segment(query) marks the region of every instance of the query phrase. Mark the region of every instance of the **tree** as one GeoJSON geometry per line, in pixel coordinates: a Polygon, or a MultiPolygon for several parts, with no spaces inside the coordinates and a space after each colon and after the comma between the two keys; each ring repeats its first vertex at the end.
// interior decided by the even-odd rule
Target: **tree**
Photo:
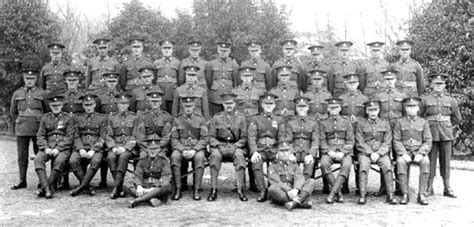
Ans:
{"type": "Polygon", "coordinates": [[[457,131],[455,145],[460,149],[473,150],[472,138],[473,124],[473,89],[472,85],[473,65],[472,32],[468,22],[474,11],[474,4],[469,1],[463,1],[459,3],[433,3],[415,13],[410,25],[409,34],[409,38],[415,42],[414,51],[418,54],[417,58],[425,69],[427,74],[434,73],[446,73],[450,75],[451,79],[447,87],[449,92],[458,100],[460,107],[463,120],[457,131]]]}

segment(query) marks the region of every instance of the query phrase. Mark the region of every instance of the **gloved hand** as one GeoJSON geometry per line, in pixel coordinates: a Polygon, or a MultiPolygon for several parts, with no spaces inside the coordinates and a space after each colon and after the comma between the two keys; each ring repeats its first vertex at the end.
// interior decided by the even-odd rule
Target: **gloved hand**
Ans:
{"type": "Polygon", "coordinates": [[[53,148],[51,152],[54,157],[55,157],[59,154],[59,150],[55,148],[54,149],[53,148]]]}
{"type": "Polygon", "coordinates": [[[415,155],[413,162],[414,161],[416,163],[420,163],[423,157],[423,155],[422,154],[419,154],[415,155]]]}
{"type": "Polygon", "coordinates": [[[85,158],[87,155],[87,151],[85,149],[81,149],[80,148],[79,153],[82,158],[85,158]]]}
{"type": "Polygon", "coordinates": [[[88,151],[86,157],[86,158],[91,159],[95,153],[95,151],[91,149],[91,150],[88,151]]]}

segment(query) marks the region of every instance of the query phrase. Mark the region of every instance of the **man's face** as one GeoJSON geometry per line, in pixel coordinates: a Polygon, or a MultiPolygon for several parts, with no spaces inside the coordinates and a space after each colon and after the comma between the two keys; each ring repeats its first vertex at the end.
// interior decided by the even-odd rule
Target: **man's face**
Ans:
{"type": "Polygon", "coordinates": [[[66,78],[66,82],[68,89],[77,89],[77,88],[79,84],[79,79],[77,78],[68,78],[67,80],[66,78]]]}
{"type": "Polygon", "coordinates": [[[194,110],[195,106],[194,104],[192,105],[188,105],[190,104],[186,105],[185,105],[183,109],[184,109],[184,113],[188,115],[192,114],[194,110]]]}
{"type": "Polygon", "coordinates": [[[129,107],[129,103],[127,102],[120,102],[118,103],[117,104],[118,110],[119,112],[123,112],[127,111],[129,107]]]}
{"type": "Polygon", "coordinates": [[[407,114],[407,115],[411,116],[415,116],[417,115],[419,110],[419,106],[417,105],[415,106],[405,106],[405,110],[407,114]]]}
{"type": "Polygon", "coordinates": [[[321,88],[323,83],[323,79],[321,78],[312,78],[312,83],[313,87],[317,88],[321,88]]]}
{"type": "Polygon", "coordinates": [[[289,58],[294,56],[296,52],[295,48],[291,47],[283,47],[283,53],[284,57],[289,58]]]}
{"type": "Polygon", "coordinates": [[[148,85],[152,84],[153,79],[153,75],[154,76],[152,72],[142,72],[141,75],[141,80],[142,84],[148,85]]]}
{"type": "Polygon", "coordinates": [[[190,74],[186,73],[186,83],[189,84],[196,84],[198,80],[197,75],[195,74],[190,74]]]}
{"type": "Polygon", "coordinates": [[[366,112],[368,116],[368,118],[373,120],[377,118],[380,112],[380,108],[368,108],[366,111],[366,112]]]}
{"type": "Polygon", "coordinates": [[[248,48],[249,52],[251,58],[256,59],[260,57],[261,53],[261,48],[259,47],[251,47],[253,48],[248,48]]]}
{"type": "Polygon", "coordinates": [[[318,48],[313,48],[310,50],[310,54],[315,57],[320,56],[322,56],[322,49],[318,48]]]}
{"type": "Polygon", "coordinates": [[[328,105],[328,111],[331,116],[336,116],[340,114],[341,109],[340,105],[336,105],[338,106],[333,106],[329,107],[328,105]]]}
{"type": "Polygon", "coordinates": [[[382,53],[380,49],[376,48],[371,48],[371,53],[372,57],[377,58],[378,58],[382,57],[382,53]]]}
{"type": "Polygon", "coordinates": [[[142,55],[143,49],[143,44],[141,43],[134,43],[131,48],[132,50],[132,55],[136,57],[138,57],[142,55]]]}
{"type": "Polygon", "coordinates": [[[278,74],[278,79],[280,83],[284,85],[288,84],[290,77],[290,75],[288,74],[278,74]]]}
{"type": "Polygon", "coordinates": [[[247,75],[245,76],[241,76],[242,82],[244,85],[248,85],[251,84],[254,78],[253,74],[252,76],[247,75]]]}
{"type": "Polygon", "coordinates": [[[346,86],[349,91],[356,91],[359,85],[359,82],[346,82],[346,86]]]}
{"type": "Polygon", "coordinates": [[[411,53],[411,48],[404,48],[399,50],[401,51],[399,52],[401,57],[402,58],[406,59],[407,57],[408,59],[411,53]]]}
{"type": "Polygon", "coordinates": [[[225,58],[229,57],[231,50],[230,52],[230,48],[224,48],[218,47],[217,51],[220,58],[225,58]]]}
{"type": "Polygon", "coordinates": [[[173,47],[169,46],[163,46],[161,49],[162,55],[165,57],[171,57],[173,52],[173,47]]]}
{"type": "Polygon", "coordinates": [[[50,104],[50,108],[52,112],[52,113],[56,114],[61,112],[63,107],[63,103],[52,103],[54,104],[50,104]]]}
{"type": "Polygon", "coordinates": [[[289,162],[290,160],[291,153],[289,148],[279,148],[278,153],[278,160],[285,163],[289,162]]]}
{"type": "Polygon", "coordinates": [[[198,58],[200,54],[201,50],[201,48],[196,48],[192,47],[194,48],[189,48],[188,51],[191,58],[198,58]]]}
{"type": "Polygon", "coordinates": [[[118,81],[116,80],[107,80],[106,83],[107,88],[110,89],[116,89],[117,85],[118,85],[118,81]]]}
{"type": "Polygon", "coordinates": [[[89,114],[94,112],[96,107],[96,103],[84,103],[82,104],[84,111],[85,109],[85,112],[89,114]]]}
{"type": "Polygon", "coordinates": [[[148,142],[148,146],[147,151],[149,157],[151,158],[155,158],[158,154],[160,150],[160,148],[157,144],[156,145],[157,141],[150,141],[152,142],[148,142]]]}
{"type": "Polygon", "coordinates": [[[62,51],[50,51],[50,55],[51,59],[52,62],[56,62],[56,63],[60,61],[62,57],[62,51]]]}
{"type": "Polygon", "coordinates": [[[150,100],[150,105],[151,109],[156,110],[160,109],[161,108],[162,100],[161,98],[157,99],[150,100]]]}
{"type": "Polygon", "coordinates": [[[386,78],[385,81],[386,86],[389,88],[395,88],[396,82],[396,78],[386,78]]]}
{"type": "Polygon", "coordinates": [[[100,46],[99,48],[98,46],[97,52],[98,50],[98,55],[101,57],[106,57],[108,52],[108,47],[106,46],[100,46]]]}
{"type": "Polygon", "coordinates": [[[273,103],[263,102],[262,104],[262,108],[264,112],[268,113],[272,113],[276,107],[276,105],[273,101],[273,103]]]}
{"type": "Polygon", "coordinates": [[[446,83],[444,82],[442,83],[434,83],[433,82],[432,87],[435,92],[440,92],[444,91],[445,87],[446,87],[446,83]]]}
{"type": "Polygon", "coordinates": [[[348,50],[340,49],[339,52],[340,57],[345,60],[349,58],[349,52],[348,50]]]}
{"type": "Polygon", "coordinates": [[[225,111],[228,112],[233,112],[235,110],[236,102],[233,100],[227,100],[223,102],[223,106],[225,111]]]}
{"type": "Polygon", "coordinates": [[[297,105],[296,107],[296,111],[298,115],[299,116],[303,117],[307,116],[309,110],[309,106],[307,105],[297,105]]]}
{"type": "Polygon", "coordinates": [[[34,87],[36,83],[37,79],[37,76],[33,76],[29,75],[28,76],[24,75],[24,82],[26,87],[34,87]]]}

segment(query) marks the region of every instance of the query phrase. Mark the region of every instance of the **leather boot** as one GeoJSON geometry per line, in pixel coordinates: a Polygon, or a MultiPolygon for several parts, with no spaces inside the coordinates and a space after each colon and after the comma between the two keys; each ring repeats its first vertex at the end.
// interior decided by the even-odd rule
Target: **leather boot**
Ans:
{"type": "Polygon", "coordinates": [[[360,205],[366,204],[366,197],[367,179],[367,173],[363,171],[359,173],[359,191],[360,197],[358,201],[358,204],[362,204],[360,205]]]}
{"type": "Polygon", "coordinates": [[[403,194],[401,200],[400,199],[400,204],[404,205],[408,204],[409,200],[409,198],[408,194],[403,194]]]}
{"type": "Polygon", "coordinates": [[[417,202],[422,205],[427,205],[429,204],[424,194],[422,193],[421,192],[418,196],[417,202]]]}
{"type": "Polygon", "coordinates": [[[327,177],[323,177],[323,184],[322,193],[325,194],[329,194],[330,192],[330,185],[327,179],[325,178],[327,177]]]}
{"type": "Polygon", "coordinates": [[[100,182],[98,186],[99,189],[106,189],[107,187],[107,177],[108,165],[106,161],[102,161],[100,167],[100,182]]]}
{"type": "Polygon", "coordinates": [[[38,176],[39,181],[41,186],[38,191],[37,195],[39,196],[37,197],[44,197],[45,195],[46,190],[44,189],[48,189],[49,192],[49,187],[48,180],[46,175],[46,171],[42,169],[36,169],[36,172],[38,176]]]}
{"type": "Polygon", "coordinates": [[[387,195],[386,202],[392,205],[398,204],[398,202],[395,198],[394,195],[393,176],[391,171],[387,171],[384,175],[383,180],[384,178],[385,182],[384,184],[386,188],[386,192],[385,192],[387,195]]]}
{"type": "Polygon", "coordinates": [[[20,180],[18,184],[11,186],[11,190],[15,190],[22,189],[27,187],[26,179],[27,169],[27,165],[19,165],[19,170],[20,180]]]}
{"type": "Polygon", "coordinates": [[[452,189],[450,187],[450,179],[448,178],[443,178],[444,189],[443,196],[445,196],[451,198],[457,198],[457,197],[454,193],[452,189]]]}
{"type": "Polygon", "coordinates": [[[260,190],[259,197],[257,198],[257,202],[263,202],[267,201],[267,191],[266,189],[261,191],[260,190]]]}
{"type": "Polygon", "coordinates": [[[243,169],[236,169],[237,187],[237,191],[239,199],[244,202],[247,201],[248,201],[248,199],[243,192],[245,183],[245,169],[241,168],[243,169]]]}
{"type": "Polygon", "coordinates": [[[210,190],[210,193],[207,199],[207,201],[215,201],[217,198],[217,189],[213,188],[210,190]]]}
{"type": "Polygon", "coordinates": [[[373,195],[377,197],[382,196],[386,194],[386,182],[384,174],[381,173],[380,176],[380,186],[378,191],[373,194],[373,195]]]}
{"type": "Polygon", "coordinates": [[[394,205],[398,204],[398,202],[395,198],[393,194],[393,193],[394,192],[390,193],[387,195],[386,202],[390,204],[390,205],[394,205]]]}
{"type": "Polygon", "coordinates": [[[82,170],[77,170],[79,171],[74,171],[74,174],[80,183],[81,184],[83,182],[84,178],[84,174],[82,170]]]}
{"type": "Polygon", "coordinates": [[[182,196],[181,188],[176,188],[176,190],[174,196],[170,199],[175,200],[179,200],[182,196]]]}
{"type": "Polygon", "coordinates": [[[200,193],[202,181],[204,170],[203,168],[196,168],[194,172],[194,187],[193,200],[201,200],[201,196],[200,193]]]}
{"type": "Polygon", "coordinates": [[[110,197],[111,199],[115,199],[122,196],[122,189],[124,177],[124,173],[120,171],[117,171],[116,175],[115,184],[114,188],[110,197]]]}
{"type": "Polygon", "coordinates": [[[332,191],[333,191],[337,192],[336,196],[336,200],[334,200],[338,203],[343,203],[344,201],[341,191],[341,186],[346,182],[346,178],[343,176],[338,176],[338,177],[332,189],[332,191]]]}
{"type": "Polygon", "coordinates": [[[429,177],[426,190],[425,195],[426,196],[433,196],[434,194],[433,181],[434,183],[434,176],[429,176],[429,177]]]}

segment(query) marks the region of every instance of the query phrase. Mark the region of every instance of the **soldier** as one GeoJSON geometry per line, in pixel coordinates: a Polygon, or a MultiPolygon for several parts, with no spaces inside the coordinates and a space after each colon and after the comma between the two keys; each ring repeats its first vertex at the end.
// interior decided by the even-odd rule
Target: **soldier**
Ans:
{"type": "Polygon", "coordinates": [[[136,113],[140,113],[149,109],[150,109],[150,104],[147,99],[147,95],[146,94],[153,91],[157,91],[163,93],[162,89],[157,85],[153,85],[152,82],[154,78],[155,72],[155,67],[150,64],[149,65],[145,65],[140,68],[138,72],[139,72],[139,76],[141,81],[139,86],[132,90],[132,94],[133,98],[131,104],[131,110],[136,113]]]}
{"type": "Polygon", "coordinates": [[[83,74],[80,70],[74,69],[71,68],[64,72],[64,76],[66,79],[66,89],[62,95],[64,96],[63,105],[63,112],[71,114],[75,114],[84,112],[81,100],[79,98],[85,95],[84,90],[79,88],[80,80],[83,74]]]}
{"type": "Polygon", "coordinates": [[[367,97],[371,97],[377,93],[385,87],[384,80],[381,72],[385,70],[389,65],[389,64],[383,57],[381,50],[384,44],[383,42],[376,41],[366,44],[370,47],[372,58],[368,59],[363,63],[361,71],[362,79],[360,86],[361,90],[367,97]]]}
{"type": "Polygon", "coordinates": [[[139,120],[138,130],[136,135],[138,147],[140,148],[140,159],[146,158],[147,152],[147,141],[145,141],[149,136],[154,135],[159,139],[160,150],[164,155],[168,155],[170,141],[171,135],[171,125],[173,121],[173,117],[165,111],[162,111],[161,109],[163,93],[160,89],[156,91],[151,91],[147,93],[147,100],[150,104],[150,109],[138,114],[139,120]]]}
{"type": "Polygon", "coordinates": [[[62,60],[63,50],[65,47],[64,45],[56,43],[51,43],[53,44],[48,45],[49,50],[51,59],[51,62],[45,65],[41,70],[39,80],[39,86],[44,89],[50,92],[54,92],[59,90],[63,90],[66,88],[65,79],[63,73],[69,68],[62,60]]]}
{"type": "Polygon", "coordinates": [[[397,173],[402,193],[402,199],[400,200],[400,204],[407,204],[409,201],[408,187],[409,183],[408,175],[409,171],[409,165],[412,163],[419,165],[420,169],[419,179],[418,202],[422,205],[429,205],[424,194],[427,188],[430,168],[430,161],[428,155],[431,149],[432,143],[432,138],[428,122],[424,119],[418,116],[420,98],[414,97],[403,99],[406,116],[397,120],[393,132],[393,145],[397,155],[397,164],[398,166],[397,173]]]}
{"type": "Polygon", "coordinates": [[[172,198],[172,200],[178,200],[182,197],[181,186],[181,166],[183,162],[193,161],[194,175],[194,185],[193,200],[201,200],[201,195],[200,194],[203,175],[204,171],[205,153],[207,142],[207,136],[208,132],[204,117],[194,112],[195,102],[194,97],[183,97],[181,101],[183,108],[183,113],[174,119],[171,136],[172,149],[171,162],[172,175],[176,188],[175,194],[172,198]]]}
{"type": "Polygon", "coordinates": [[[165,153],[162,152],[162,139],[155,134],[150,134],[144,141],[146,144],[146,148],[147,156],[139,161],[134,173],[133,183],[127,187],[129,194],[136,198],[136,199],[129,203],[128,207],[133,208],[144,202],[149,202],[152,207],[156,207],[166,203],[169,195],[171,194],[171,173],[170,162],[165,153]]]}
{"type": "Polygon", "coordinates": [[[331,98],[331,95],[323,85],[326,77],[326,71],[318,69],[309,69],[309,74],[311,81],[312,88],[303,94],[303,96],[310,98],[309,108],[309,115],[314,116],[318,120],[323,120],[327,118],[327,106],[324,100],[331,98]]]}
{"type": "Polygon", "coordinates": [[[86,79],[86,86],[89,90],[94,91],[99,90],[105,88],[105,80],[102,76],[104,73],[109,72],[118,71],[120,67],[119,62],[115,59],[108,56],[109,46],[110,39],[104,38],[93,40],[93,44],[95,44],[97,49],[98,56],[89,60],[87,64],[86,79]]]}
{"type": "Polygon", "coordinates": [[[283,117],[294,116],[294,104],[293,100],[301,94],[296,88],[291,86],[290,78],[291,72],[291,66],[280,66],[274,70],[278,70],[278,82],[277,86],[271,89],[269,93],[273,94],[278,97],[277,101],[277,105],[275,110],[275,114],[283,117]]]}
{"type": "Polygon", "coordinates": [[[326,179],[331,187],[332,187],[329,195],[326,199],[327,203],[331,204],[335,201],[339,203],[345,202],[340,191],[342,185],[348,178],[350,174],[352,163],[352,159],[354,143],[354,137],[353,130],[350,119],[344,116],[340,116],[342,100],[337,98],[331,98],[326,100],[328,108],[329,117],[320,123],[320,152],[322,153],[321,162],[321,170],[323,175],[326,179]],[[335,162],[339,162],[341,165],[337,180],[332,173],[331,165],[335,162]]]}
{"type": "Polygon", "coordinates": [[[392,133],[390,125],[388,121],[379,118],[381,102],[377,100],[375,101],[368,101],[364,103],[366,118],[360,119],[356,127],[355,138],[355,147],[358,152],[359,172],[355,174],[359,174],[359,187],[360,197],[357,204],[366,204],[366,194],[368,174],[372,164],[377,164],[380,168],[381,172],[384,176],[385,181],[387,198],[386,202],[393,205],[399,202],[394,198],[392,165],[391,162],[390,153],[392,141],[392,133]]]}
{"type": "Polygon", "coordinates": [[[255,86],[259,89],[266,91],[270,90],[275,82],[272,79],[271,68],[269,63],[262,59],[261,54],[262,50],[261,49],[261,43],[257,41],[251,41],[246,43],[250,58],[242,62],[240,66],[246,67],[250,67],[255,68],[255,73],[254,80],[255,86]]]}
{"type": "Polygon", "coordinates": [[[209,63],[200,56],[202,46],[202,42],[200,41],[192,41],[188,43],[189,47],[188,46],[189,57],[185,59],[182,60],[178,77],[178,86],[180,86],[185,83],[185,72],[184,68],[188,66],[198,66],[199,68],[198,72],[197,73],[197,85],[207,90],[206,80],[205,75],[206,75],[205,71],[206,65],[209,63]]]}
{"type": "Polygon", "coordinates": [[[176,117],[184,112],[183,111],[180,101],[183,97],[190,97],[188,96],[194,97],[196,104],[194,109],[195,113],[203,116],[207,119],[210,118],[208,97],[207,94],[207,90],[198,85],[199,81],[198,76],[200,69],[198,66],[193,66],[189,65],[191,66],[187,66],[183,69],[185,72],[186,76],[184,84],[175,89],[172,107],[172,115],[176,117]]]}
{"type": "Polygon", "coordinates": [[[287,210],[291,211],[292,209],[297,208],[311,209],[312,205],[307,199],[311,196],[316,186],[316,183],[314,179],[308,179],[304,177],[302,172],[297,163],[289,160],[292,155],[292,151],[290,141],[280,141],[278,144],[278,153],[276,162],[272,163],[268,169],[270,186],[268,190],[270,200],[277,204],[284,204],[287,210]]]}
{"type": "Polygon", "coordinates": [[[209,159],[211,180],[211,190],[207,200],[210,201],[215,201],[217,198],[217,189],[218,177],[221,166],[222,160],[232,160],[235,168],[237,183],[237,192],[240,200],[244,202],[248,200],[243,192],[245,185],[245,173],[246,161],[244,156],[247,154],[247,125],[245,116],[241,115],[235,111],[237,94],[236,95],[230,91],[221,95],[223,101],[224,111],[213,116],[208,125],[209,131],[209,135],[210,155],[209,159]]]}
{"type": "Polygon", "coordinates": [[[223,111],[222,101],[220,95],[225,91],[234,88],[239,84],[238,71],[239,67],[235,60],[229,57],[231,50],[232,44],[227,41],[221,41],[217,42],[217,46],[218,58],[210,61],[205,70],[206,74],[206,82],[209,89],[209,94],[210,110],[211,116],[219,112],[223,111]]]}
{"type": "Polygon", "coordinates": [[[330,71],[328,74],[328,90],[332,93],[333,97],[338,97],[344,93],[345,89],[345,83],[344,76],[350,73],[357,73],[359,69],[359,65],[354,61],[349,58],[350,53],[350,49],[353,43],[349,41],[342,41],[335,44],[338,49],[339,58],[330,64],[330,71]]]}
{"type": "Polygon", "coordinates": [[[172,56],[173,53],[174,41],[166,40],[158,42],[161,48],[162,58],[161,58],[153,62],[157,70],[157,78],[156,82],[160,87],[164,93],[163,100],[163,110],[164,110],[171,114],[172,108],[174,91],[177,87],[178,72],[179,72],[181,62],[176,58],[172,56]]]}
{"type": "Polygon", "coordinates": [[[110,198],[114,199],[124,195],[122,190],[123,182],[128,166],[128,162],[133,156],[137,156],[136,143],[136,133],[138,122],[138,118],[136,114],[128,110],[131,96],[127,94],[120,94],[116,96],[115,95],[118,111],[109,115],[108,120],[106,140],[107,149],[109,149],[107,159],[110,170],[114,179],[115,185],[110,198]]]}
{"type": "Polygon", "coordinates": [[[278,98],[275,94],[266,93],[260,97],[260,100],[263,112],[251,118],[248,128],[248,143],[252,165],[252,169],[254,172],[257,188],[260,193],[257,199],[257,202],[263,202],[267,200],[267,193],[263,171],[263,162],[274,162],[276,157],[276,148],[278,136],[278,129],[281,124],[283,124],[283,117],[279,116],[274,113],[276,106],[276,99],[278,98]]]}
{"type": "Polygon", "coordinates": [[[396,44],[399,48],[400,60],[393,64],[394,69],[399,72],[397,76],[397,82],[396,86],[401,92],[405,93],[408,97],[420,96],[424,93],[425,87],[425,80],[423,70],[418,62],[410,57],[411,52],[411,48],[414,43],[409,40],[401,40],[396,42],[396,44]]]}
{"type": "MultiPolygon", "coordinates": [[[[308,78],[308,89],[306,90],[310,91],[313,90],[313,80],[311,79],[311,75],[312,75],[310,71],[314,70],[318,70],[326,72],[330,71],[329,70],[329,65],[325,58],[324,59],[323,52],[324,46],[319,44],[315,44],[308,47],[308,49],[310,52],[309,61],[305,62],[303,67],[305,72],[307,73],[306,77],[308,78]]],[[[327,89],[327,74],[323,74],[323,81],[322,86],[326,91],[327,89]]]]}
{"type": "Polygon", "coordinates": [[[319,125],[316,119],[308,115],[310,100],[311,99],[307,97],[294,98],[295,106],[296,116],[280,128],[278,133],[279,141],[293,141],[293,148],[297,163],[303,163],[304,165],[303,175],[305,180],[307,180],[311,178],[313,174],[315,159],[319,157],[319,125]]]}
{"type": "Polygon", "coordinates": [[[40,121],[45,109],[45,91],[35,85],[38,79],[39,71],[31,67],[26,67],[26,65],[22,72],[24,86],[13,93],[10,108],[10,117],[15,120],[15,132],[17,144],[17,151],[19,171],[19,183],[11,187],[12,190],[22,189],[27,187],[27,173],[30,139],[33,145],[33,150],[35,155],[37,154],[39,149],[38,147],[36,133],[38,129],[40,121]]]}
{"type": "Polygon", "coordinates": [[[422,97],[421,108],[421,115],[428,121],[433,139],[431,151],[429,155],[430,163],[430,172],[427,191],[427,195],[434,195],[433,184],[434,178],[436,175],[436,160],[439,154],[440,169],[440,173],[443,179],[444,189],[443,195],[452,198],[457,198],[450,186],[450,164],[452,153],[452,141],[454,140],[453,131],[453,125],[459,124],[461,121],[461,116],[456,99],[449,94],[445,89],[447,80],[449,79],[449,76],[445,74],[434,74],[430,76],[433,92],[422,97]]]}
{"type": "Polygon", "coordinates": [[[306,75],[304,73],[303,67],[299,60],[295,55],[296,53],[296,49],[297,41],[289,39],[291,40],[285,40],[280,43],[283,53],[283,57],[274,62],[272,69],[272,78],[273,83],[272,88],[277,86],[278,78],[278,67],[290,65],[291,67],[291,73],[289,81],[289,86],[292,88],[296,88],[296,90],[301,90],[306,91],[307,87],[306,79],[306,75]]]}
{"type": "Polygon", "coordinates": [[[38,146],[40,150],[36,156],[34,161],[36,173],[37,173],[41,187],[38,191],[38,196],[41,197],[52,198],[54,191],[54,186],[63,172],[64,167],[69,158],[71,149],[74,141],[75,130],[74,121],[71,115],[62,112],[63,102],[62,104],[63,96],[51,95],[48,99],[51,112],[44,115],[41,119],[40,125],[37,134],[37,138],[38,146]],[[46,162],[52,159],[52,170],[49,179],[47,178],[46,171],[46,162]]]}
{"type": "Polygon", "coordinates": [[[120,87],[123,91],[129,92],[131,91],[140,84],[139,78],[138,71],[142,66],[151,64],[151,61],[147,58],[143,56],[144,39],[137,37],[131,37],[129,41],[131,48],[132,54],[131,58],[124,62],[121,69],[119,81],[120,87]]]}
{"type": "Polygon", "coordinates": [[[89,195],[95,195],[95,191],[92,190],[89,185],[100,166],[103,158],[107,125],[107,116],[100,114],[95,111],[97,97],[92,94],[87,94],[80,97],[85,113],[75,115],[74,118],[76,129],[76,133],[74,143],[74,149],[69,160],[71,168],[80,183],[79,187],[70,192],[70,196],[78,196],[82,191],[86,191],[89,195]],[[83,167],[89,165],[85,174],[84,173],[83,167]]]}
{"type": "MultiPolygon", "coordinates": [[[[402,100],[407,97],[404,93],[400,92],[396,87],[396,83],[397,71],[392,69],[388,69],[381,72],[384,78],[385,89],[380,92],[375,94],[373,97],[374,100],[381,100],[380,113],[380,118],[390,121],[389,122],[392,130],[392,132],[396,121],[403,116],[403,109],[402,100]]],[[[385,181],[383,175],[381,175],[380,184],[381,186],[378,192],[375,193],[375,196],[380,196],[385,194],[385,181]]],[[[401,195],[399,184],[400,183],[396,182],[396,193],[401,195]]],[[[393,147],[391,149],[392,157],[396,157],[393,147]]],[[[395,164],[395,172],[397,172],[397,167],[395,164]]]]}

